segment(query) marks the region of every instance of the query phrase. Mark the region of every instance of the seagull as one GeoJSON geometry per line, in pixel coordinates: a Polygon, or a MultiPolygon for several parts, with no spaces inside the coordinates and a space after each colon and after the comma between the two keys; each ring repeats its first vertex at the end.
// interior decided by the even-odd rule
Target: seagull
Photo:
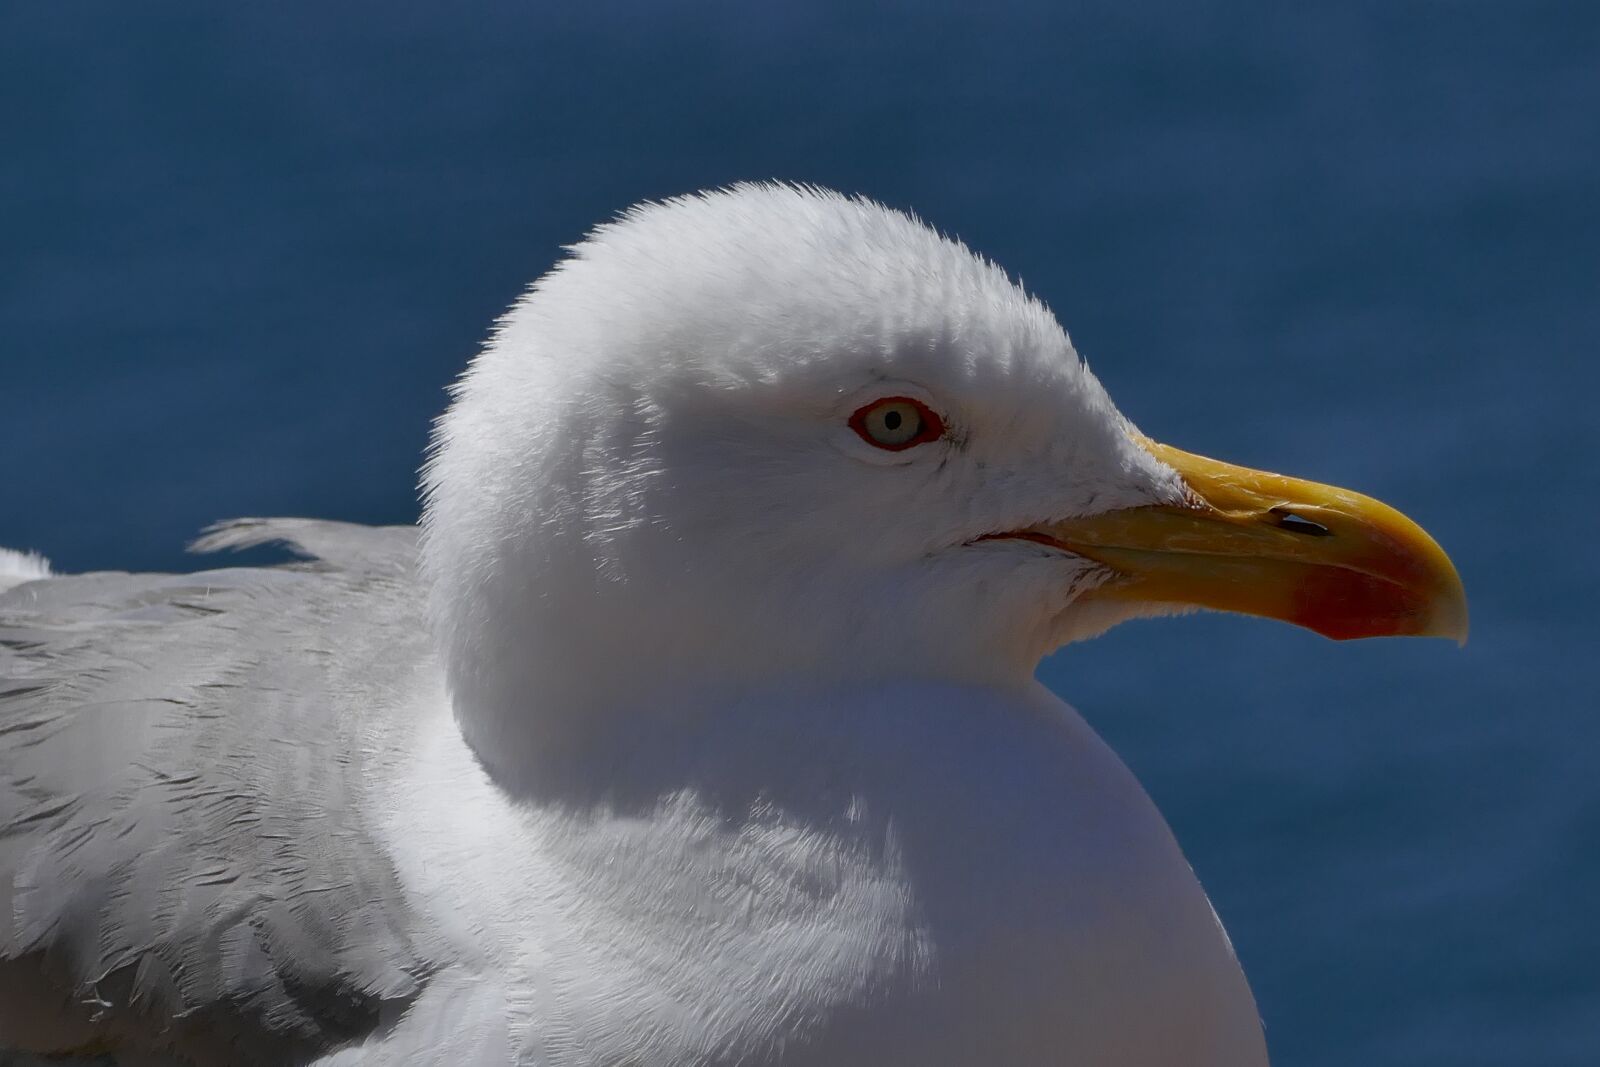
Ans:
{"type": "Polygon", "coordinates": [[[1226,933],[1166,823],[1131,773],[1074,710],[1033,678],[1041,656],[1131,618],[1209,609],[1280,619],[1338,639],[1388,635],[1466,636],[1465,593],[1440,546],[1400,512],[1344,489],[1229,465],[1154,442],[1123,418],[1048,309],[994,265],[906,213],[813,187],[761,183],[644,204],[595,229],[508,311],[453,389],[422,476],[420,527],[377,528],[302,519],[239,520],[213,527],[194,546],[208,551],[282,542],[293,562],[178,574],[52,574],[39,558],[6,556],[0,601],[0,1048],[98,1063],[405,1065],[1254,1065],[1268,1062],[1259,1012],[1226,933]]]}

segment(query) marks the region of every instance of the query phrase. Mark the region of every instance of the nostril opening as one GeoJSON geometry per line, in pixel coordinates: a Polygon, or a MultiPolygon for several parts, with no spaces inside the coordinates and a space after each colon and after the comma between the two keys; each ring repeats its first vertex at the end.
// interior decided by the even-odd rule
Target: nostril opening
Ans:
{"type": "Polygon", "coordinates": [[[1317,537],[1328,536],[1332,533],[1326,526],[1297,514],[1285,508],[1275,507],[1269,510],[1276,519],[1279,527],[1294,533],[1317,537]]]}

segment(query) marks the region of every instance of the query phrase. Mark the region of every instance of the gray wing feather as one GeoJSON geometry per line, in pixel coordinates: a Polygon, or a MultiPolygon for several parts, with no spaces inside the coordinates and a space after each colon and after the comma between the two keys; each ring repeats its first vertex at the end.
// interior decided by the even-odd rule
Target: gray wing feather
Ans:
{"type": "Polygon", "coordinates": [[[296,520],[247,520],[210,529],[197,545],[205,550],[286,541],[312,560],[283,567],[225,569],[186,575],[91,574],[33,582],[0,595],[0,1044],[42,1051],[107,1048],[207,1062],[291,1063],[356,1039],[393,1020],[418,993],[438,962],[420,939],[372,824],[365,783],[382,779],[405,744],[403,686],[420,670],[433,670],[415,588],[415,531],[296,520]]]}
{"type": "Polygon", "coordinates": [[[315,559],[336,568],[356,571],[410,574],[415,564],[418,533],[414,527],[373,527],[332,521],[289,518],[242,518],[219,523],[207,528],[189,547],[191,551],[203,553],[246,548],[271,543],[280,544],[302,556],[315,559]]]}

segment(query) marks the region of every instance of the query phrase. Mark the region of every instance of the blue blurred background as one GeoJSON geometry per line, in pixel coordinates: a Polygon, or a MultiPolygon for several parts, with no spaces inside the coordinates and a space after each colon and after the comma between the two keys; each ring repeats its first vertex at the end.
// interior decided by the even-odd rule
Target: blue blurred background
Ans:
{"type": "Polygon", "coordinates": [[[749,178],[810,180],[911,208],[1000,261],[1052,304],[1124,410],[1153,435],[1201,452],[1361,488],[1407,509],[1454,554],[1473,600],[1473,642],[1336,644],[1268,623],[1221,617],[1138,623],[1050,659],[1042,674],[1122,752],[1167,814],[1230,930],[1258,997],[1279,1064],[1600,1064],[1600,797],[1594,676],[1600,371],[1600,5],[1584,3],[1138,4],[706,4],[689,14],[650,4],[59,3],[0,7],[0,543],[46,551],[62,569],[194,568],[181,544],[218,517],[281,514],[406,523],[428,423],[492,318],[591,224],[631,202],[749,178]]]}

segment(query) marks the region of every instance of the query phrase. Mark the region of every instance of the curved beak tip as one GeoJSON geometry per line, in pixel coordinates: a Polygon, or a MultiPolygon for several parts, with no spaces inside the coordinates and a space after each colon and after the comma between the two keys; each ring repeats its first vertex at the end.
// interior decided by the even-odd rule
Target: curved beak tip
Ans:
{"type": "Polygon", "coordinates": [[[1465,647],[1469,639],[1470,623],[1468,604],[1463,583],[1452,565],[1450,572],[1451,583],[1440,594],[1434,605],[1434,611],[1428,636],[1436,636],[1454,640],[1458,647],[1465,647]]]}

